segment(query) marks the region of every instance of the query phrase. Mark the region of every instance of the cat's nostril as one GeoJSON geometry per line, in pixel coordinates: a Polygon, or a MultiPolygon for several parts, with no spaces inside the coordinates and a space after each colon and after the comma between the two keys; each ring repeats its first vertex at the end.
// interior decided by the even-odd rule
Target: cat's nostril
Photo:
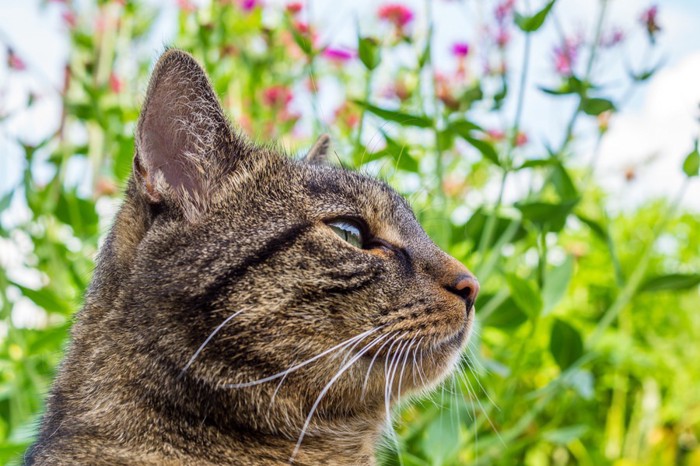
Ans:
{"type": "Polygon", "coordinates": [[[479,292],[479,282],[473,275],[463,275],[457,278],[455,285],[446,287],[446,289],[449,291],[463,299],[467,303],[467,307],[471,308],[479,292]]]}

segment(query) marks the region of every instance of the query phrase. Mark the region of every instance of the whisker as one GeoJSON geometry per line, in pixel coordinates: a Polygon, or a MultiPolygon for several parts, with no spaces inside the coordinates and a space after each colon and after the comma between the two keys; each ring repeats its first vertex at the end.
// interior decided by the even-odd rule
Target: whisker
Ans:
{"type": "Polygon", "coordinates": [[[414,336],[410,343],[405,351],[405,353],[401,371],[399,376],[398,391],[398,403],[400,406],[401,400],[401,389],[403,376],[408,356],[410,353],[411,348],[415,342],[417,336],[414,336]]]}
{"type": "Polygon", "coordinates": [[[330,348],[315,356],[290,368],[276,374],[252,381],[248,382],[223,385],[226,388],[245,388],[264,383],[282,377],[303,367],[343,347],[348,346],[355,342],[358,339],[362,339],[384,327],[384,325],[366,331],[330,348]]]}
{"type": "Polygon", "coordinates": [[[179,380],[193,363],[206,346],[217,333],[230,321],[242,312],[242,310],[236,312],[227,318],[220,324],[214,329],[202,344],[196,351],[181,371],[178,377],[179,380]]]}
{"type": "Polygon", "coordinates": [[[369,375],[371,371],[376,358],[380,354],[382,349],[389,343],[393,340],[389,339],[383,344],[380,347],[375,353],[375,354],[372,358],[365,377],[361,394],[361,400],[364,400],[365,393],[369,378],[369,375]]]}
{"type": "Polygon", "coordinates": [[[308,415],[307,416],[300,435],[295,446],[295,448],[289,460],[291,464],[297,455],[313,416],[321,401],[335,381],[340,377],[358,360],[368,351],[374,346],[390,334],[385,334],[380,336],[366,346],[360,351],[334,375],[331,379],[325,386],[315,401],[308,415]]]}

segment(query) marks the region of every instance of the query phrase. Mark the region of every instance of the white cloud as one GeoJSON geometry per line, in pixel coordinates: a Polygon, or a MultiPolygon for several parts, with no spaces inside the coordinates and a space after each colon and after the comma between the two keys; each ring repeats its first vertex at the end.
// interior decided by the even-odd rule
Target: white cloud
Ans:
{"type": "MultiPolygon", "coordinates": [[[[700,134],[699,116],[700,92],[700,53],[696,52],[680,61],[675,65],[661,71],[653,78],[644,96],[642,105],[632,111],[623,112],[615,117],[601,147],[600,162],[598,172],[602,183],[613,191],[623,194],[621,203],[635,205],[648,197],[674,196],[684,177],[681,169],[684,158],[692,149],[693,140],[700,134]],[[626,183],[624,175],[629,168],[635,172],[635,180],[626,183]]],[[[685,204],[700,210],[700,183],[694,181],[685,197],[685,204]]]]}

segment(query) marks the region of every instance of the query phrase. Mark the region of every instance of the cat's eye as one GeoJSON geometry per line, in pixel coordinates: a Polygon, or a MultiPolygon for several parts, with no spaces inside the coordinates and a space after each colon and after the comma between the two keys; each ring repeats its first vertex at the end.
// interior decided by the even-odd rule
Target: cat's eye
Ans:
{"type": "Polygon", "coordinates": [[[362,227],[358,224],[350,220],[346,220],[335,220],[327,223],[330,228],[341,238],[350,244],[358,248],[363,248],[364,243],[362,231],[362,227]]]}

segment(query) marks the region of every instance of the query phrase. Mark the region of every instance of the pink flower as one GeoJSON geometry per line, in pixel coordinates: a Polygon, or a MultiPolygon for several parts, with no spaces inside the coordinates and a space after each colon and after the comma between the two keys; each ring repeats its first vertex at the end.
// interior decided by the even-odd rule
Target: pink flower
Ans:
{"type": "Polygon", "coordinates": [[[504,131],[497,129],[490,129],[486,131],[486,133],[487,139],[491,142],[495,143],[500,142],[504,140],[506,136],[504,131]]]}
{"type": "Polygon", "coordinates": [[[601,37],[600,44],[603,47],[607,48],[611,48],[619,44],[624,41],[625,37],[624,31],[622,31],[618,26],[601,37]]]}
{"type": "Polygon", "coordinates": [[[68,28],[73,29],[75,28],[77,24],[77,20],[76,16],[74,12],[70,10],[65,10],[61,15],[64,22],[68,28]]]}
{"type": "Polygon", "coordinates": [[[391,3],[393,4],[387,4],[379,8],[378,13],[379,18],[393,24],[400,29],[404,27],[413,20],[414,14],[409,8],[403,5],[391,3]]]}
{"type": "Polygon", "coordinates": [[[337,48],[327,47],[323,52],[323,56],[331,61],[340,63],[348,61],[352,59],[356,56],[355,52],[351,50],[343,48],[337,48]]]}
{"type": "Polygon", "coordinates": [[[654,42],[656,34],[661,31],[661,27],[659,26],[657,18],[658,16],[658,6],[652,5],[641,14],[640,21],[645,27],[647,31],[650,41],[654,42]]]}
{"type": "Polygon", "coordinates": [[[25,62],[11,49],[8,49],[7,54],[7,59],[8,67],[16,71],[21,71],[26,70],[27,66],[25,62]]]}
{"type": "Polygon", "coordinates": [[[249,12],[256,8],[258,5],[258,1],[256,0],[241,0],[240,3],[241,7],[244,11],[249,12]]]}
{"type": "Polygon", "coordinates": [[[281,85],[274,85],[264,90],[263,95],[263,102],[270,107],[279,108],[286,108],[291,101],[293,97],[291,90],[285,86],[281,85]]]}
{"type": "Polygon", "coordinates": [[[123,89],[124,85],[123,81],[116,73],[112,72],[110,75],[109,80],[109,85],[112,92],[116,93],[120,93],[123,89]]]}
{"type": "Polygon", "coordinates": [[[580,46],[580,41],[573,39],[566,39],[561,47],[555,47],[554,52],[554,57],[555,61],[554,64],[556,72],[561,75],[568,76],[572,75],[575,64],[578,54],[578,50],[580,46]]]}
{"type": "Polygon", "coordinates": [[[454,44],[453,43],[452,49],[451,49],[454,56],[461,58],[462,58],[466,57],[469,53],[470,49],[469,45],[465,42],[458,42],[454,44]]]}
{"type": "Polygon", "coordinates": [[[499,28],[495,37],[495,42],[499,48],[505,48],[510,41],[511,37],[509,31],[503,27],[499,27],[499,28]]]}
{"type": "Polygon", "coordinates": [[[295,15],[299,13],[303,8],[303,6],[302,2],[292,2],[288,4],[287,3],[286,9],[290,14],[295,15]]]}
{"type": "Polygon", "coordinates": [[[515,0],[505,0],[497,5],[495,10],[494,15],[498,23],[500,24],[504,23],[508,16],[513,12],[515,0]]]}
{"type": "Polygon", "coordinates": [[[196,9],[195,5],[193,4],[191,0],[177,0],[177,5],[179,9],[183,12],[187,13],[191,13],[195,11],[196,9]]]}
{"type": "Polygon", "coordinates": [[[519,131],[516,136],[515,141],[515,145],[516,147],[520,147],[526,145],[528,142],[528,137],[526,133],[519,131]]]}

